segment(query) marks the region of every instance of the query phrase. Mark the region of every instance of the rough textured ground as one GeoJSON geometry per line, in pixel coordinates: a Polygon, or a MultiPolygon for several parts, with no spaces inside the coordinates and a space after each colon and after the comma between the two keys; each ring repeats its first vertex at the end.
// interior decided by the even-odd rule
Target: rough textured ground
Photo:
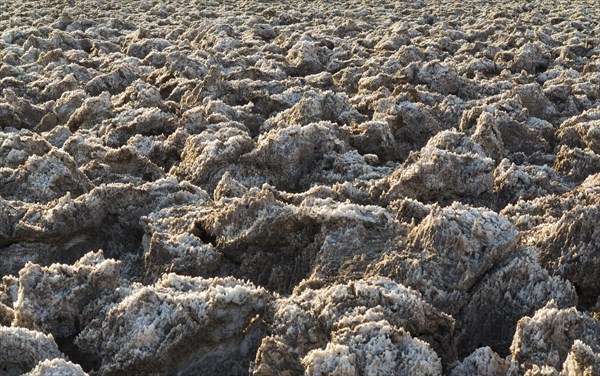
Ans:
{"type": "Polygon", "coordinates": [[[0,13],[0,374],[13,375],[430,375],[600,375],[600,5],[595,1],[315,1],[61,0],[27,1],[3,0],[0,13]]]}

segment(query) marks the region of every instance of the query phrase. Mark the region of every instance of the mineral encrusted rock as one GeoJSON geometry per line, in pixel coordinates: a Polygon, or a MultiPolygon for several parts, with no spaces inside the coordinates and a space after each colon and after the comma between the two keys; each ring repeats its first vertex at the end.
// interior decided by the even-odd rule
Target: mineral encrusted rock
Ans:
{"type": "Polygon", "coordinates": [[[85,351],[95,353],[102,359],[101,373],[106,375],[139,372],[147,374],[190,373],[210,375],[220,370],[230,374],[238,374],[244,371],[249,357],[253,356],[264,333],[261,317],[270,299],[269,293],[265,290],[232,278],[220,279],[203,279],[167,274],[153,286],[137,286],[125,298],[108,309],[104,315],[91,322],[77,338],[77,345],[85,351]]]}
{"type": "Polygon", "coordinates": [[[427,300],[443,311],[454,315],[460,311],[473,289],[487,273],[511,255],[517,242],[518,232],[512,224],[492,211],[455,204],[445,208],[432,208],[431,212],[413,229],[406,240],[381,256],[380,260],[369,267],[369,274],[387,275],[421,292],[427,300]]]}
{"type": "Polygon", "coordinates": [[[332,333],[332,339],[324,349],[316,349],[309,352],[302,360],[307,375],[320,375],[343,374],[351,375],[364,374],[405,374],[438,375],[442,372],[441,361],[436,353],[423,341],[413,339],[405,330],[392,328],[387,321],[361,323],[353,328],[346,328],[332,333]]]}
{"type": "Polygon", "coordinates": [[[62,359],[56,359],[40,361],[34,369],[24,375],[31,376],[84,376],[89,375],[84,372],[82,368],[78,365],[62,359]]]}
{"type": "Polygon", "coordinates": [[[502,358],[489,347],[483,347],[476,350],[468,356],[464,358],[461,362],[454,365],[449,374],[452,376],[458,376],[477,375],[484,376],[507,375],[511,364],[507,360],[502,358]]]}
{"type": "Polygon", "coordinates": [[[506,159],[503,159],[494,172],[494,190],[498,194],[499,206],[502,207],[509,203],[516,203],[519,199],[530,200],[552,194],[560,194],[569,190],[568,185],[564,183],[558,175],[552,168],[545,166],[530,166],[524,165],[518,166],[510,162],[506,159]]]}
{"type": "Polygon", "coordinates": [[[480,147],[463,134],[444,131],[431,138],[427,144],[420,150],[409,155],[404,164],[395,171],[383,185],[383,200],[387,201],[405,197],[411,197],[423,201],[439,200],[443,202],[450,200],[463,200],[476,202],[480,197],[493,194],[493,161],[487,157],[480,147]]]}
{"type": "Polygon", "coordinates": [[[18,375],[23,374],[33,369],[39,362],[47,359],[64,358],[64,356],[59,350],[56,343],[51,335],[23,328],[0,326],[0,366],[2,371],[8,375],[18,375]]]}
{"type": "Polygon", "coordinates": [[[598,375],[600,300],[600,7],[595,0],[518,1],[278,1],[81,0],[33,2],[0,0],[0,324],[7,337],[0,340],[0,373],[120,375],[165,374],[299,375],[304,374],[598,375]],[[556,324],[570,331],[552,333],[556,324]]]}
{"type": "Polygon", "coordinates": [[[537,247],[540,251],[540,260],[550,272],[557,274],[570,281],[578,290],[581,305],[588,308],[596,303],[600,288],[597,275],[598,271],[596,266],[600,260],[598,254],[600,247],[598,227],[594,224],[599,221],[600,195],[600,173],[590,176],[575,189],[561,195],[550,195],[530,201],[523,201],[508,207],[503,212],[524,230],[523,242],[537,247]]]}
{"type": "Polygon", "coordinates": [[[275,302],[270,333],[259,348],[253,375],[274,375],[286,372],[290,374],[301,374],[305,371],[310,374],[328,374],[343,363],[350,373],[373,372],[382,374],[401,372],[418,372],[420,368],[426,375],[440,373],[441,359],[430,347],[436,348],[443,356],[453,357],[451,339],[454,323],[451,317],[438,311],[423,300],[419,293],[385,278],[371,278],[322,288],[311,288],[309,282],[301,291],[297,291],[288,298],[282,298],[275,302]],[[389,355],[381,359],[372,359],[369,355],[371,346],[385,348],[389,355]],[[345,356],[336,360],[334,355],[338,350],[345,356]],[[422,339],[417,341],[412,336],[422,339]]]}
{"type": "Polygon", "coordinates": [[[48,265],[55,261],[72,263],[88,252],[103,249],[106,256],[126,256],[140,247],[143,233],[140,217],[164,206],[175,206],[179,204],[195,202],[207,197],[205,191],[184,182],[180,184],[173,179],[163,179],[138,186],[120,183],[103,185],[84,195],[74,198],[69,194],[47,204],[38,204],[25,207],[18,201],[5,201],[8,214],[4,242],[7,246],[0,250],[4,262],[0,265],[0,275],[17,274],[28,260],[40,265],[48,265]],[[66,236],[69,241],[59,241],[66,236]]]}
{"type": "Polygon", "coordinates": [[[14,325],[50,333],[55,337],[65,337],[78,333],[80,329],[80,324],[85,319],[81,316],[84,307],[104,293],[112,293],[118,285],[119,277],[119,262],[111,259],[105,260],[101,251],[95,253],[89,253],[72,265],[53,264],[46,268],[29,262],[19,273],[19,287],[17,299],[14,303],[14,325]]]}
{"type": "Polygon", "coordinates": [[[600,348],[600,323],[587,314],[577,311],[574,307],[567,309],[559,309],[553,300],[543,308],[537,311],[533,317],[524,317],[519,321],[511,347],[512,360],[527,366],[535,365],[542,366],[546,365],[559,369],[569,356],[571,364],[582,351],[587,352],[582,347],[582,343],[592,351],[598,352],[600,348]],[[580,342],[575,347],[573,356],[569,353],[576,340],[580,342]]]}
{"type": "Polygon", "coordinates": [[[598,352],[594,352],[591,347],[587,345],[579,339],[575,340],[567,358],[563,364],[562,371],[565,375],[574,376],[600,373],[600,356],[598,352]]]}
{"type": "Polygon", "coordinates": [[[567,281],[557,276],[551,276],[541,265],[538,260],[539,256],[535,249],[527,248],[518,248],[511,258],[484,277],[478,285],[474,288],[468,301],[460,314],[456,316],[457,322],[455,335],[457,346],[463,352],[469,351],[482,343],[486,343],[503,356],[507,355],[517,323],[521,317],[532,314],[538,309],[543,307],[549,299],[553,299],[561,307],[569,307],[577,304],[578,300],[575,288],[567,281]]]}

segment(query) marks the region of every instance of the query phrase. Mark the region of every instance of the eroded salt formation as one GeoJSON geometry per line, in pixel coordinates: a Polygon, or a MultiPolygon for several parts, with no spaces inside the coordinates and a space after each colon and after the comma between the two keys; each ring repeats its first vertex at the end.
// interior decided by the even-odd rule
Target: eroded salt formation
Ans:
{"type": "Polygon", "coordinates": [[[410,373],[438,374],[441,370],[441,359],[431,348],[432,345],[442,356],[453,358],[451,334],[455,323],[450,316],[440,312],[422,299],[419,293],[385,278],[369,278],[346,284],[336,284],[329,287],[314,288],[320,281],[309,280],[288,298],[282,298],[274,303],[270,329],[271,335],[263,339],[253,371],[253,375],[302,374],[329,374],[337,367],[347,367],[349,374],[373,373],[377,374],[410,373]],[[337,351],[343,359],[334,359],[337,351]]]}
{"type": "Polygon", "coordinates": [[[600,5],[590,0],[541,2],[457,1],[382,1],[259,2],[158,0],[39,2],[35,4],[5,0],[0,9],[0,374],[61,375],[190,374],[257,375],[600,375],[600,5]]]}
{"type": "Polygon", "coordinates": [[[63,358],[64,356],[59,350],[51,334],[47,334],[23,328],[0,326],[0,359],[1,369],[4,374],[11,375],[19,375],[27,372],[32,369],[41,361],[57,358],[63,358]]]}
{"type": "Polygon", "coordinates": [[[79,365],[66,361],[62,359],[55,359],[51,360],[45,360],[39,363],[32,371],[25,374],[25,375],[30,376],[85,376],[87,375],[79,365]]]}
{"type": "Polygon", "coordinates": [[[141,373],[145,374],[192,373],[204,375],[216,374],[222,368],[233,374],[244,372],[264,332],[264,324],[259,320],[270,298],[270,294],[265,290],[232,278],[220,279],[206,279],[180,276],[173,274],[166,274],[153,286],[135,286],[121,301],[102,308],[102,312],[77,336],[76,345],[84,351],[97,354],[103,362],[99,372],[105,374],[141,373]]]}

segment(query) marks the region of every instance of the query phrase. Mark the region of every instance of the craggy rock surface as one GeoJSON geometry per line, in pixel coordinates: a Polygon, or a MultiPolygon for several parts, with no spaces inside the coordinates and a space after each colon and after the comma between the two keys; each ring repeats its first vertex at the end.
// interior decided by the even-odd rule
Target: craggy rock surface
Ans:
{"type": "Polygon", "coordinates": [[[89,324],[77,338],[77,345],[85,351],[98,354],[102,361],[101,374],[184,374],[213,375],[223,368],[233,373],[242,373],[253,355],[250,351],[256,348],[264,332],[262,323],[258,319],[265,309],[271,295],[266,290],[233,278],[219,279],[206,279],[167,274],[153,286],[134,286],[121,301],[102,308],[100,315],[89,324]]]}
{"type": "Polygon", "coordinates": [[[454,321],[450,316],[440,312],[422,299],[419,293],[385,278],[370,278],[344,284],[336,284],[328,287],[314,288],[318,281],[310,280],[289,297],[280,299],[274,303],[270,336],[264,339],[259,349],[253,371],[254,375],[302,374],[321,375],[329,374],[339,367],[348,368],[343,372],[386,374],[409,374],[420,373],[432,375],[441,373],[441,360],[431,346],[447,357],[454,356],[446,353],[452,348],[452,334],[454,321]],[[412,338],[410,334],[428,341],[412,338]]]}
{"type": "Polygon", "coordinates": [[[78,333],[81,322],[85,321],[81,313],[87,304],[96,299],[103,293],[111,293],[117,288],[119,276],[119,263],[113,260],[105,260],[101,252],[88,254],[72,266],[53,264],[49,267],[41,267],[35,264],[27,263],[19,274],[19,287],[17,299],[14,303],[14,325],[51,333],[56,337],[65,337],[78,333]]]}
{"type": "Polygon", "coordinates": [[[600,4],[591,0],[521,1],[312,1],[89,0],[28,2],[7,0],[0,2],[0,375],[412,375],[600,375],[600,4]]]}
{"type": "Polygon", "coordinates": [[[51,334],[47,334],[22,328],[17,328],[0,326],[0,358],[1,370],[3,374],[12,375],[20,375],[32,369],[41,361],[57,358],[63,358],[64,356],[59,350],[51,334]]]}
{"type": "Polygon", "coordinates": [[[25,374],[25,375],[30,376],[85,376],[87,375],[79,365],[66,361],[62,359],[55,359],[51,360],[45,360],[39,363],[32,371],[25,374]]]}

